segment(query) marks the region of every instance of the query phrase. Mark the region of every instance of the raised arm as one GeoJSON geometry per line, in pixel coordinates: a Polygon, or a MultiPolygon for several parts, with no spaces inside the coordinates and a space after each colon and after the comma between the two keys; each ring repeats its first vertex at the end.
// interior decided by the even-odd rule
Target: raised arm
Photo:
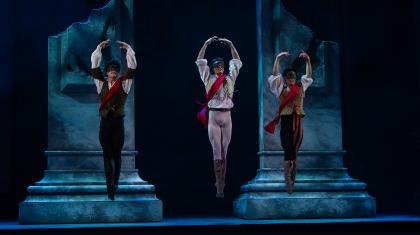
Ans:
{"type": "Polygon", "coordinates": [[[311,60],[309,56],[306,52],[302,51],[302,52],[299,56],[299,58],[301,58],[305,60],[306,62],[306,74],[303,76],[302,77],[301,82],[303,86],[304,92],[313,82],[312,73],[312,69],[311,60]]]}
{"type": "Polygon", "coordinates": [[[214,36],[205,41],[204,45],[201,48],[197,57],[196,64],[198,68],[200,75],[201,80],[203,81],[205,85],[207,85],[210,73],[210,70],[208,64],[207,66],[207,61],[204,57],[207,46],[211,44],[214,41],[218,39],[216,38],[218,37],[214,36]]]}
{"type": "Polygon", "coordinates": [[[129,44],[121,41],[117,41],[117,43],[119,46],[121,48],[126,50],[126,54],[127,66],[129,69],[136,69],[137,65],[137,63],[134,50],[133,50],[129,44]]]}
{"type": "Polygon", "coordinates": [[[95,84],[97,88],[97,91],[99,94],[105,81],[104,77],[100,68],[99,68],[102,56],[101,50],[109,45],[110,40],[108,39],[109,40],[102,41],[97,47],[94,51],[91,56],[91,66],[92,70],[91,72],[94,79],[95,84]]]}
{"type": "Polygon", "coordinates": [[[110,39],[103,41],[99,43],[99,44],[93,53],[92,52],[91,59],[91,68],[94,69],[99,67],[101,61],[102,55],[101,51],[104,47],[105,48],[109,46],[110,39]]]}
{"type": "Polygon", "coordinates": [[[290,56],[289,52],[283,52],[279,53],[276,57],[273,67],[272,74],[273,76],[277,76],[279,73],[279,65],[281,60],[290,56]]]}
{"type": "Polygon", "coordinates": [[[131,47],[128,43],[121,41],[116,41],[117,45],[118,43],[119,48],[124,49],[126,50],[126,54],[127,68],[125,72],[122,76],[122,85],[124,92],[128,94],[131,88],[133,80],[135,75],[135,71],[137,67],[137,63],[134,50],[131,47]]]}
{"type": "Polygon", "coordinates": [[[205,53],[208,45],[210,45],[213,41],[217,40],[217,36],[214,36],[212,37],[205,41],[205,42],[199,52],[198,57],[197,55],[197,60],[202,59],[204,59],[205,53]]]}
{"type": "Polygon", "coordinates": [[[98,88],[98,90],[101,85],[103,81],[105,81],[104,77],[101,70],[99,68],[102,56],[101,50],[104,48],[108,47],[109,45],[110,40],[109,39],[99,43],[99,44],[92,54],[91,56],[91,60],[92,76],[95,80],[95,84],[96,84],[98,88]]]}
{"type": "Polygon", "coordinates": [[[279,65],[281,60],[290,56],[289,52],[281,52],[276,56],[275,61],[273,66],[272,75],[269,76],[268,81],[271,92],[278,98],[280,95],[283,89],[284,81],[279,74],[279,65]]]}
{"type": "MultiPolygon", "coordinates": [[[[116,41],[120,48],[127,50],[126,51],[126,57],[127,65],[127,69],[123,75],[123,80],[134,79],[135,71],[137,67],[137,63],[134,50],[131,47],[128,43],[120,41],[116,41]]],[[[124,89],[127,90],[127,94],[129,90],[130,89],[124,89]]],[[[132,85],[130,84],[129,84],[130,86],[132,85]]]]}
{"type": "Polygon", "coordinates": [[[229,65],[229,76],[232,81],[235,82],[240,70],[242,66],[242,62],[241,61],[238,53],[235,47],[231,41],[225,38],[220,38],[216,40],[223,44],[229,46],[230,50],[231,50],[232,60],[230,60],[229,65]]]}
{"type": "Polygon", "coordinates": [[[218,41],[228,46],[229,46],[230,50],[231,50],[231,54],[233,59],[237,59],[240,60],[239,54],[238,53],[235,47],[231,41],[225,38],[222,38],[218,39],[218,41]]]}
{"type": "Polygon", "coordinates": [[[306,52],[302,51],[302,52],[299,56],[299,58],[301,58],[305,60],[306,62],[306,77],[308,78],[312,78],[312,69],[311,60],[309,56],[306,52]]]}

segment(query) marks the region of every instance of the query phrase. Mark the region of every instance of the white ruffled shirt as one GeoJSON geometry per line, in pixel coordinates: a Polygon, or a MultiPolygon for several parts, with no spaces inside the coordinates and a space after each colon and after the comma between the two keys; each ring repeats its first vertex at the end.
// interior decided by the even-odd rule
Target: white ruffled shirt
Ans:
{"type": "MultiPolygon", "coordinates": [[[[208,106],[210,108],[232,108],[234,104],[231,98],[227,96],[227,91],[222,85],[218,93],[209,101],[208,106]]],[[[197,59],[196,62],[200,75],[200,77],[206,87],[210,79],[215,80],[217,79],[216,75],[210,73],[210,69],[207,63],[207,59],[197,59]]],[[[233,87],[237,78],[239,71],[242,66],[242,62],[238,59],[231,59],[229,63],[229,73],[225,79],[231,79],[233,87]]]]}
{"type": "MultiPolygon", "coordinates": [[[[132,69],[136,69],[137,65],[137,62],[135,57],[135,53],[131,47],[132,46],[128,46],[126,54],[127,66],[127,67],[132,69]]],[[[102,49],[99,45],[92,54],[91,57],[92,69],[97,68],[101,65],[100,64],[102,56],[101,49],[102,49]]],[[[133,81],[132,79],[127,79],[122,81],[122,87],[124,91],[124,92],[128,94],[132,85],[133,81]]],[[[94,79],[98,94],[101,92],[104,82],[100,80],[96,79],[94,79]]],[[[111,84],[109,81],[108,84],[110,90],[115,83],[115,82],[111,84]]]]}
{"type": "MultiPolygon", "coordinates": [[[[284,80],[282,76],[280,75],[275,75],[277,76],[271,75],[270,76],[268,79],[270,90],[278,99],[284,88],[284,80]]],[[[301,81],[303,88],[304,93],[308,87],[313,83],[313,79],[312,78],[308,78],[305,74],[301,77],[301,81]]],[[[286,95],[290,90],[290,89],[287,85],[286,91],[286,95]]]]}

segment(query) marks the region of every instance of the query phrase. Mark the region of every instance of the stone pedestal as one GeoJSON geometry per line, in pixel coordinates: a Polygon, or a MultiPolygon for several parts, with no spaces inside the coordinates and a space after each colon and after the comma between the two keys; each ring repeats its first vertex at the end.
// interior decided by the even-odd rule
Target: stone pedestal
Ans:
{"type": "Polygon", "coordinates": [[[102,151],[47,151],[48,163],[48,168],[45,172],[44,178],[33,186],[28,186],[28,195],[25,201],[20,204],[19,222],[23,224],[68,223],[90,223],[123,222],[158,221],[162,220],[162,202],[155,197],[154,186],[141,179],[138,174],[138,170],[134,168],[136,151],[124,151],[122,155],[122,165],[120,182],[115,201],[110,201],[107,196],[103,168],[102,151]]]}
{"type": "Polygon", "coordinates": [[[130,91],[126,104],[125,127],[125,144],[123,148],[121,175],[115,201],[109,200],[107,196],[102,153],[98,138],[100,118],[98,112],[99,100],[94,83],[90,75],[90,55],[100,42],[109,38],[112,42],[111,46],[102,50],[103,55],[101,65],[102,69],[107,61],[114,59],[121,61],[123,72],[126,67],[125,52],[115,45],[115,40],[121,40],[127,42],[135,49],[134,44],[132,0],[112,0],[104,7],[93,11],[87,22],[73,24],[62,33],[48,38],[48,47],[49,64],[48,71],[48,149],[45,153],[48,159],[48,166],[44,173],[44,178],[33,186],[28,186],[28,196],[19,206],[19,222],[23,224],[58,223],[88,223],[156,221],[162,220],[162,202],[156,198],[154,186],[141,179],[138,171],[135,167],[135,158],[138,153],[135,149],[134,102],[134,85],[130,91]]]}
{"type": "Polygon", "coordinates": [[[259,111],[260,167],[255,178],[247,184],[241,187],[242,194],[234,202],[234,212],[236,216],[246,219],[314,218],[365,217],[375,217],[376,206],[375,199],[368,195],[366,191],[366,184],[350,177],[347,173],[347,169],[343,165],[343,156],[345,152],[342,147],[339,54],[338,44],[334,42],[322,41],[315,39],[311,30],[298,22],[296,18],[286,11],[280,0],[261,1],[257,0],[259,51],[259,111]],[[270,91],[267,80],[271,72],[275,57],[280,51],[287,51],[291,53],[292,60],[283,63],[280,67],[293,66],[299,70],[298,77],[305,73],[305,64],[297,58],[301,50],[306,50],[312,59],[314,83],[306,92],[304,104],[306,115],[303,120],[304,128],[304,136],[301,150],[297,159],[297,176],[293,194],[287,194],[284,179],[283,161],[285,156],[280,143],[279,127],[274,136],[264,131],[263,126],[274,117],[278,108],[278,101],[270,91]]]}
{"type": "Polygon", "coordinates": [[[284,179],[284,174],[282,166],[283,162],[284,152],[276,151],[259,153],[262,168],[258,170],[257,175],[251,182],[241,188],[242,194],[234,203],[235,212],[236,216],[246,219],[269,219],[286,218],[290,219],[311,218],[368,217],[375,217],[375,200],[366,193],[366,184],[350,177],[347,173],[347,169],[342,166],[342,157],[344,152],[336,151],[303,151],[299,154],[297,177],[293,195],[287,194],[284,179]]]}

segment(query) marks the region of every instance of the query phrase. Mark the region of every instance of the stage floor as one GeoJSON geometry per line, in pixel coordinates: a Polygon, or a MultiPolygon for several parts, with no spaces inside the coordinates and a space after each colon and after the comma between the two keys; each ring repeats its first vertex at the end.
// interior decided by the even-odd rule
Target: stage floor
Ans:
{"type": "Polygon", "coordinates": [[[16,221],[6,221],[0,222],[0,233],[39,234],[73,234],[77,231],[77,234],[133,234],[137,232],[143,232],[152,234],[170,232],[179,232],[183,234],[203,232],[234,234],[245,232],[315,232],[340,232],[348,234],[350,232],[420,232],[420,215],[379,215],[374,218],[325,219],[303,219],[255,220],[245,220],[232,217],[192,217],[166,218],[160,222],[130,223],[107,223],[85,224],[54,224],[32,225],[21,225],[16,221]]]}

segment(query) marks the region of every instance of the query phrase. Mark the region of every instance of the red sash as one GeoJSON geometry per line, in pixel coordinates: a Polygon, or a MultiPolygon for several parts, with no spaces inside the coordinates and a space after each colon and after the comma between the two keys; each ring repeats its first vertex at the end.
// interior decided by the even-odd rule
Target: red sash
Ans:
{"type": "Polygon", "coordinates": [[[271,134],[273,134],[280,119],[280,114],[283,109],[289,102],[295,98],[299,91],[299,87],[297,84],[293,84],[295,85],[291,86],[290,91],[283,99],[280,104],[279,110],[275,118],[266,125],[264,127],[265,130],[271,134]]]}
{"type": "Polygon", "coordinates": [[[114,96],[121,86],[123,78],[121,76],[115,83],[104,98],[101,102],[99,108],[100,111],[110,99],[114,96]]]}
{"type": "Polygon", "coordinates": [[[206,114],[208,110],[208,104],[211,99],[212,99],[223,83],[226,79],[226,75],[224,74],[223,74],[218,77],[209,90],[206,95],[206,101],[203,105],[202,103],[202,108],[200,112],[197,114],[197,118],[199,122],[203,125],[204,128],[207,128],[208,120],[206,114]]]}

